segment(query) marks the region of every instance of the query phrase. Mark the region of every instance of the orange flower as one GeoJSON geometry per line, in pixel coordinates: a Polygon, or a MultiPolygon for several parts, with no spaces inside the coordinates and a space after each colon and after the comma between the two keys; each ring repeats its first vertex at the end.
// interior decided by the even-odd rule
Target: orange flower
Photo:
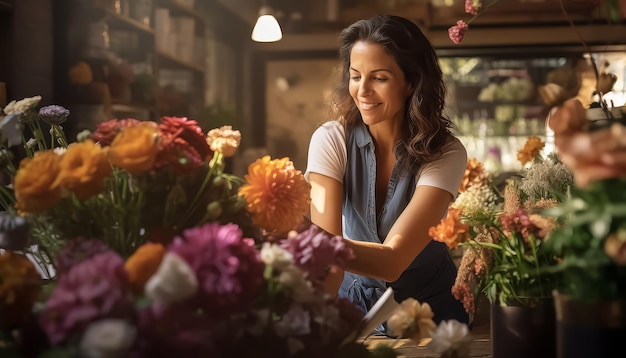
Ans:
{"type": "Polygon", "coordinates": [[[487,184],[489,180],[489,174],[485,170],[483,163],[479,161],[475,158],[469,158],[467,164],[466,169],[461,184],[459,188],[459,193],[465,192],[468,188],[474,185],[480,185],[487,184]]]}
{"type": "Polygon", "coordinates": [[[232,130],[232,126],[222,126],[222,127],[210,130],[207,134],[206,140],[210,147],[215,152],[221,152],[225,158],[231,157],[234,155],[241,142],[241,133],[237,130],[232,130]]]}
{"type": "Polygon", "coordinates": [[[143,293],[145,284],[157,270],[165,254],[165,249],[163,245],[159,243],[154,243],[148,242],[139,247],[127,260],[125,264],[125,268],[128,274],[129,280],[132,288],[135,293],[139,294],[143,293]]]}
{"type": "Polygon", "coordinates": [[[61,199],[62,195],[61,188],[57,180],[60,170],[60,157],[51,150],[36,152],[32,158],[25,158],[20,163],[19,169],[14,178],[14,188],[16,199],[16,208],[22,213],[33,213],[43,211],[53,206],[61,199]]]}
{"type": "Polygon", "coordinates": [[[28,317],[39,294],[41,286],[41,277],[31,262],[26,256],[9,251],[5,251],[4,253],[0,253],[0,329],[16,323],[28,317]]]}
{"type": "Polygon", "coordinates": [[[527,163],[533,161],[539,154],[546,144],[538,137],[534,136],[529,136],[523,148],[518,151],[517,158],[523,166],[527,163]]]}
{"type": "Polygon", "coordinates": [[[444,242],[451,249],[457,248],[459,243],[465,242],[469,234],[469,225],[460,222],[460,209],[449,207],[447,216],[437,225],[429,228],[428,234],[436,241],[444,242]]]}
{"type": "Polygon", "coordinates": [[[296,169],[287,157],[281,159],[271,160],[269,156],[265,156],[257,160],[248,167],[248,174],[243,177],[248,182],[239,189],[239,195],[245,198],[248,203],[247,209],[252,215],[254,224],[270,232],[282,232],[291,230],[301,223],[309,209],[310,199],[310,185],[305,179],[301,171],[296,169]]]}
{"type": "Polygon", "coordinates": [[[111,164],[127,171],[132,174],[138,174],[150,170],[153,166],[158,152],[157,137],[157,128],[155,123],[151,122],[145,122],[136,126],[124,128],[115,138],[111,144],[109,155],[109,159],[111,164]]]}
{"type": "Polygon", "coordinates": [[[61,158],[60,165],[60,174],[56,180],[61,183],[62,187],[75,194],[78,199],[82,200],[86,199],[103,191],[104,187],[104,179],[111,171],[110,165],[107,159],[107,152],[98,145],[89,139],[83,142],[71,144],[61,158]]]}

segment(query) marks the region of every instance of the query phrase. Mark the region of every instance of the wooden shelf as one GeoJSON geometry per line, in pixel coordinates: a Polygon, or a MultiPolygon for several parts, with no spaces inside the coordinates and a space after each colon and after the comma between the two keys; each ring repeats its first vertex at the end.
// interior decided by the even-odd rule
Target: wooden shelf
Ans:
{"type": "MultiPolygon", "coordinates": [[[[203,22],[204,18],[199,14],[197,10],[193,8],[179,3],[173,0],[160,0],[157,2],[157,6],[162,7],[169,9],[172,15],[183,15],[192,17],[198,20],[203,22]]],[[[198,1],[204,1],[200,0],[198,1]]]]}
{"type": "Polygon", "coordinates": [[[178,68],[190,70],[203,74],[205,70],[202,66],[177,58],[176,57],[158,50],[157,54],[158,54],[159,58],[159,62],[162,63],[159,67],[162,68],[178,68]]]}
{"type": "Polygon", "coordinates": [[[146,34],[153,36],[155,31],[150,27],[145,25],[139,21],[134,19],[127,16],[118,14],[112,10],[103,7],[97,6],[93,7],[97,7],[106,14],[107,18],[114,21],[118,25],[128,28],[132,30],[137,30],[146,34]]]}

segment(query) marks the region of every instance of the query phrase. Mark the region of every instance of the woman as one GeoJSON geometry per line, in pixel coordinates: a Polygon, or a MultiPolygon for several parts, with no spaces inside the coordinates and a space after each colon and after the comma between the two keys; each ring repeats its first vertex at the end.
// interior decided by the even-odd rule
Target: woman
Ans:
{"type": "Polygon", "coordinates": [[[456,276],[456,268],[444,243],[432,241],[427,230],[438,223],[457,194],[467,163],[466,149],[450,132],[451,123],[443,114],[445,87],[435,51],[418,27],[410,21],[401,17],[381,15],[358,21],[341,32],[340,58],[342,63],[340,82],[333,94],[333,107],[337,120],[329,121],[317,129],[311,138],[306,175],[312,186],[311,222],[335,235],[342,235],[356,257],[348,263],[339,292],[340,296],[347,297],[365,311],[369,310],[389,285],[394,288],[396,302],[410,297],[429,303],[435,315],[435,323],[452,318],[467,323],[468,317],[461,304],[450,293],[456,276]]]}

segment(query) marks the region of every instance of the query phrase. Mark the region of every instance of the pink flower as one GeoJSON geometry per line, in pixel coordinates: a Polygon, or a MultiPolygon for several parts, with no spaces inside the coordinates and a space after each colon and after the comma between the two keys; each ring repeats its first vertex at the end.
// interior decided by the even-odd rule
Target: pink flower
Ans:
{"type": "Polygon", "coordinates": [[[55,265],[58,275],[62,275],[69,271],[73,266],[91,258],[96,255],[109,251],[109,249],[103,241],[96,239],[87,239],[80,237],[72,240],[69,240],[65,247],[58,253],[55,259],[55,265]]]}
{"type": "Polygon", "coordinates": [[[62,343],[75,334],[80,334],[94,321],[105,318],[128,318],[133,310],[133,300],[123,259],[113,251],[108,251],[97,255],[72,267],[67,273],[61,276],[56,287],[47,302],[40,316],[40,324],[50,340],[54,344],[62,343]]]}
{"type": "Polygon", "coordinates": [[[482,3],[478,0],[466,0],[465,3],[465,12],[469,14],[476,15],[477,15],[482,6],[482,3]]]}
{"type": "Polygon", "coordinates": [[[203,161],[202,157],[195,148],[181,138],[170,136],[165,136],[161,138],[160,148],[154,167],[157,169],[161,169],[165,167],[171,166],[176,173],[181,174],[191,173],[202,165],[203,161]]]}
{"type": "Polygon", "coordinates": [[[296,235],[281,242],[281,247],[292,254],[296,265],[300,267],[308,273],[308,278],[314,281],[320,282],[327,276],[327,269],[329,265],[338,265],[344,268],[346,260],[353,258],[353,254],[351,250],[346,247],[341,236],[334,236],[312,224],[308,229],[301,232],[296,235]]]}
{"type": "Polygon", "coordinates": [[[154,304],[139,311],[138,318],[138,337],[135,349],[136,357],[204,357],[219,356],[217,344],[222,340],[216,336],[220,332],[216,328],[216,321],[211,315],[200,313],[193,305],[168,305],[154,304]]]}
{"type": "Polygon", "coordinates": [[[462,41],[465,33],[469,26],[466,22],[462,20],[458,20],[456,25],[449,28],[448,31],[449,36],[452,41],[456,44],[460,44],[462,41]]]}
{"type": "Polygon", "coordinates": [[[263,275],[264,265],[260,258],[259,252],[255,249],[253,240],[243,238],[241,229],[235,224],[221,225],[217,223],[210,223],[206,225],[185,230],[182,237],[176,237],[169,250],[185,260],[196,274],[198,282],[198,290],[197,297],[199,304],[215,314],[232,313],[233,309],[244,308],[252,302],[263,282],[263,275]]]}

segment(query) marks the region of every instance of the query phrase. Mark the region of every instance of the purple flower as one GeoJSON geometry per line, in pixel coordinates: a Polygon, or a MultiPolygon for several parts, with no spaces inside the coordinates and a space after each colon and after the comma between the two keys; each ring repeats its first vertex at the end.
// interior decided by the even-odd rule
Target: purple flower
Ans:
{"type": "Polygon", "coordinates": [[[462,20],[458,20],[456,25],[449,28],[448,31],[449,36],[452,41],[456,44],[460,44],[462,41],[464,37],[464,35],[468,28],[468,24],[467,24],[462,20]]]}
{"type": "Polygon", "coordinates": [[[216,343],[221,341],[216,335],[221,331],[215,328],[216,322],[210,315],[204,314],[194,306],[178,304],[168,305],[154,304],[139,311],[138,320],[138,337],[134,357],[217,357],[216,343]]]}
{"type": "Polygon", "coordinates": [[[353,258],[352,250],[346,247],[341,236],[334,236],[312,224],[309,228],[281,242],[281,247],[292,254],[296,264],[308,273],[308,277],[313,281],[321,281],[326,277],[328,265],[337,265],[344,268],[346,260],[353,258]]]}
{"type": "Polygon", "coordinates": [[[217,223],[210,223],[202,226],[185,230],[182,237],[176,237],[169,250],[178,255],[186,261],[196,274],[198,281],[198,300],[203,307],[217,315],[227,313],[233,309],[246,307],[255,297],[263,282],[263,275],[264,265],[260,258],[259,252],[255,249],[253,240],[243,238],[241,229],[235,224],[221,225],[217,223]]]}
{"type": "Polygon", "coordinates": [[[69,241],[67,245],[59,252],[55,258],[55,265],[58,275],[62,275],[70,270],[73,266],[86,260],[98,254],[106,252],[110,250],[106,244],[100,240],[96,239],[87,239],[80,237],[69,241]]]}
{"type": "Polygon", "coordinates": [[[62,106],[56,105],[51,105],[43,107],[39,110],[39,116],[45,121],[50,124],[54,125],[58,125],[66,121],[70,113],[70,111],[62,106]]]}
{"type": "Polygon", "coordinates": [[[58,344],[65,341],[73,335],[82,333],[92,322],[104,318],[128,318],[133,311],[133,300],[123,259],[113,251],[107,251],[75,265],[59,279],[57,285],[47,302],[40,316],[40,324],[53,344],[58,344]]]}

